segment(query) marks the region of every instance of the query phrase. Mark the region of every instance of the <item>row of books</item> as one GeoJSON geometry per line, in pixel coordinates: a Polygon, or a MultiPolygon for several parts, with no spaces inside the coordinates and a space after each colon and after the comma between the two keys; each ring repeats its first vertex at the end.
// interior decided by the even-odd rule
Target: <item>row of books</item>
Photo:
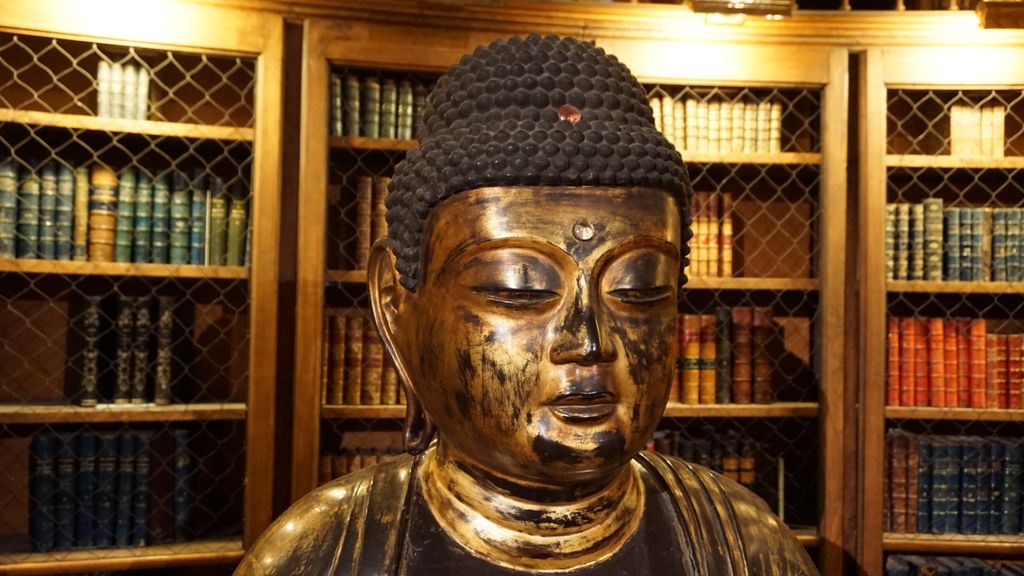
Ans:
{"type": "Polygon", "coordinates": [[[950,151],[953,156],[970,157],[1003,158],[1005,149],[1005,126],[1006,106],[989,104],[980,106],[954,104],[949,109],[950,127],[950,151]]]}
{"type": "Polygon", "coordinates": [[[321,381],[321,400],[323,404],[342,405],[396,405],[405,403],[404,392],[399,384],[396,370],[390,358],[386,355],[379,335],[367,311],[354,309],[326,316],[324,324],[321,381]]]}
{"type": "Polygon", "coordinates": [[[221,178],[196,170],[190,180],[182,171],[173,171],[169,182],[166,173],[152,178],[146,171],[127,167],[118,174],[103,166],[73,168],[62,163],[49,162],[37,170],[23,169],[20,175],[16,164],[9,160],[0,164],[0,258],[16,258],[84,261],[223,265],[242,266],[248,259],[248,192],[239,185],[229,195],[221,178]]]}
{"type": "Polygon", "coordinates": [[[887,386],[886,401],[888,406],[921,406],[990,409],[1023,409],[1022,394],[1024,384],[1024,334],[990,334],[984,319],[906,318],[892,317],[887,322],[887,386]]]}
{"type": "Polygon", "coordinates": [[[728,192],[694,192],[691,202],[691,211],[693,236],[689,242],[690,251],[689,260],[686,270],[687,275],[693,277],[733,277],[733,194],[728,192]]]}
{"type": "Polygon", "coordinates": [[[334,73],[330,77],[330,133],[337,136],[359,136],[373,138],[411,140],[418,131],[426,101],[427,87],[417,80],[397,80],[393,78],[381,78],[375,75],[360,76],[350,73],[342,75],[334,73]]]}
{"type": "Polygon", "coordinates": [[[111,313],[110,300],[99,296],[86,296],[84,312],[75,318],[75,329],[81,336],[84,344],[81,356],[80,383],[71,401],[84,406],[96,406],[100,404],[143,404],[150,401],[158,405],[171,404],[174,378],[173,350],[176,328],[175,312],[176,300],[168,295],[154,298],[117,295],[116,309],[111,313]],[[112,360],[114,370],[108,370],[112,360]]]}
{"type": "Polygon", "coordinates": [[[722,101],[691,98],[675,99],[669,96],[654,96],[649,99],[657,129],[681,152],[738,153],[781,153],[782,128],[782,103],[770,101],[722,101]]]}
{"type": "Polygon", "coordinates": [[[142,546],[163,540],[185,541],[193,539],[197,488],[197,465],[190,447],[189,433],[182,429],[173,429],[165,436],[146,431],[129,431],[114,433],[84,431],[65,434],[44,433],[33,436],[30,446],[29,531],[34,550],[41,551],[137,546],[142,546]]]}
{"type": "Polygon", "coordinates": [[[890,532],[906,533],[1015,534],[1022,534],[1022,506],[1024,447],[1021,440],[989,437],[920,435],[892,429],[887,435],[886,529],[890,532]]]}
{"type": "Polygon", "coordinates": [[[1024,575],[1024,562],[984,559],[954,556],[890,555],[886,559],[884,576],[1019,576],[1024,575]]]}
{"type": "Polygon", "coordinates": [[[919,204],[891,203],[886,205],[885,238],[887,280],[967,281],[1024,281],[1024,224],[1024,208],[979,208],[943,207],[943,199],[931,198],[919,204]]]}
{"type": "Polygon", "coordinates": [[[669,400],[678,400],[685,404],[770,403],[775,401],[775,387],[773,381],[774,358],[769,346],[773,330],[773,313],[770,308],[754,307],[718,307],[713,315],[682,314],[678,318],[680,366],[678,377],[678,396],[671,394],[669,400]]]}
{"type": "Polygon", "coordinates": [[[757,443],[751,438],[731,430],[722,435],[711,432],[704,438],[689,438],[682,433],[661,430],[656,432],[648,443],[647,449],[671,456],[706,467],[746,486],[754,485],[756,477],[756,463],[757,443]]]}
{"type": "Polygon", "coordinates": [[[321,454],[319,458],[318,479],[320,485],[353,472],[373,466],[386,459],[403,453],[401,449],[391,448],[356,448],[350,450],[346,449],[329,454],[321,454]]]}
{"type": "Polygon", "coordinates": [[[343,251],[347,252],[348,260],[354,264],[357,270],[367,270],[370,250],[373,244],[387,235],[387,226],[386,215],[387,211],[386,202],[391,177],[381,176],[357,175],[355,179],[356,205],[354,247],[352,241],[343,246],[343,251]]]}
{"type": "Polygon", "coordinates": [[[108,118],[143,120],[147,120],[149,108],[150,76],[148,69],[130,64],[111,63],[101,60],[98,65],[97,74],[97,116],[108,118]]]}

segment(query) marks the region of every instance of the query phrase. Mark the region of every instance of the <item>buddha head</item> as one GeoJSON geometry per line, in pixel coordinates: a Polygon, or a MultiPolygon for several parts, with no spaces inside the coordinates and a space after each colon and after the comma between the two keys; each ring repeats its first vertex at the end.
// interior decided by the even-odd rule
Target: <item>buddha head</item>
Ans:
{"type": "Polygon", "coordinates": [[[640,451],[660,420],[670,389],[675,362],[677,300],[688,249],[690,185],[680,155],[655,128],[645,92],[625,66],[599,48],[570,38],[532,36],[497,41],[466,56],[442,77],[428,99],[419,147],[397,166],[388,199],[388,237],[372,248],[369,287],[375,319],[407,394],[406,443],[412,451],[424,450],[436,432],[446,456],[493,476],[543,486],[582,485],[610,477],[640,451]]]}

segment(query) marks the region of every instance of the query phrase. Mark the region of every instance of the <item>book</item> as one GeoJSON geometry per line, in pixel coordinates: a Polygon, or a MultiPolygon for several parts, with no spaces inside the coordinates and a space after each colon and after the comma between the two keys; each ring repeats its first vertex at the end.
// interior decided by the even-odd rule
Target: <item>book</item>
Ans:
{"type": "Polygon", "coordinates": [[[75,485],[76,480],[75,443],[74,435],[66,433],[58,434],[56,458],[56,472],[57,486],[55,495],[54,514],[55,527],[54,532],[54,550],[66,550],[74,547],[75,517],[76,508],[75,485]]]}
{"type": "Polygon", "coordinates": [[[709,140],[709,103],[705,100],[698,100],[696,104],[696,123],[697,129],[696,146],[695,150],[698,152],[708,152],[710,147],[709,140]]]}
{"type": "Polygon", "coordinates": [[[94,545],[99,548],[111,547],[114,542],[114,526],[116,507],[117,486],[116,482],[118,449],[118,437],[116,433],[104,432],[98,435],[97,441],[96,476],[96,493],[94,505],[95,527],[94,545]]]}
{"type": "Polygon", "coordinates": [[[363,359],[360,401],[361,405],[381,405],[381,380],[383,364],[383,346],[379,335],[370,323],[365,323],[364,328],[363,359]]]}
{"type": "Polygon", "coordinates": [[[660,110],[659,111],[661,119],[661,131],[670,144],[673,142],[675,135],[675,119],[673,105],[673,101],[671,96],[664,96],[661,100],[660,110]]]}
{"type": "Polygon", "coordinates": [[[330,345],[329,364],[327,368],[329,372],[327,392],[327,403],[335,405],[345,404],[344,398],[346,338],[346,317],[342,315],[333,315],[329,317],[330,333],[330,345]]]}
{"type": "Polygon", "coordinates": [[[770,403],[775,401],[775,392],[772,374],[774,363],[769,347],[773,328],[773,313],[771,308],[756,307],[753,311],[752,336],[753,358],[753,403],[770,403]]]}
{"type": "MultiPolygon", "coordinates": [[[[71,168],[62,163],[57,170],[56,221],[55,239],[56,249],[56,259],[65,261],[72,260],[74,255],[72,241],[74,233],[74,176],[71,168]]],[[[0,215],[0,221],[4,217],[0,215]]]]}
{"type": "Polygon", "coordinates": [[[40,191],[40,180],[33,171],[29,170],[21,175],[21,181],[18,193],[18,217],[16,229],[17,258],[39,258],[39,247],[40,191]]]}
{"type": "Polygon", "coordinates": [[[889,528],[891,532],[902,533],[907,532],[907,483],[908,436],[898,432],[888,432],[887,439],[888,469],[889,473],[887,506],[889,510],[890,524],[889,528]]]}
{"type": "Polygon", "coordinates": [[[346,74],[343,81],[342,92],[343,97],[342,106],[343,134],[346,136],[358,136],[361,134],[360,125],[361,117],[360,98],[361,90],[359,81],[357,77],[351,74],[346,74]]]}
{"type": "Polygon", "coordinates": [[[941,281],[943,277],[943,227],[944,221],[943,202],[942,198],[930,198],[923,201],[924,223],[924,279],[931,281],[941,281]]]}
{"type": "Polygon", "coordinates": [[[344,405],[361,405],[364,326],[364,317],[358,312],[347,314],[345,321],[345,353],[343,391],[344,405]]]}
{"type": "Polygon", "coordinates": [[[89,216],[88,235],[89,261],[98,262],[114,262],[114,252],[117,200],[116,192],[117,184],[117,179],[113,172],[105,167],[93,166],[91,177],[91,191],[89,203],[89,216]]]}
{"type": "Polygon", "coordinates": [[[684,314],[683,319],[683,336],[682,349],[683,353],[681,399],[684,404],[700,404],[701,350],[701,320],[699,315],[684,314]]]}
{"type": "Polygon", "coordinates": [[[768,153],[780,153],[782,150],[781,144],[782,140],[782,104],[778,102],[773,102],[769,104],[769,126],[768,153]]]}
{"type": "Polygon", "coordinates": [[[135,111],[136,113],[135,120],[148,120],[149,104],[150,82],[151,76],[148,70],[144,67],[140,67],[137,76],[137,86],[135,111]]]}
{"type": "Polygon", "coordinates": [[[136,185],[135,170],[129,166],[120,172],[118,180],[118,192],[114,252],[114,258],[116,262],[132,262],[132,250],[134,243],[133,232],[135,212],[135,189],[136,185]]]}
{"type": "Polygon", "coordinates": [[[56,219],[57,195],[56,168],[52,163],[48,163],[41,168],[39,204],[39,221],[37,255],[40,259],[51,260],[56,260],[56,219]]]}
{"type": "Polygon", "coordinates": [[[885,266],[886,280],[895,280],[895,257],[896,241],[896,204],[887,202],[886,207],[884,228],[885,234],[885,266]]]}
{"type": "Polygon", "coordinates": [[[372,213],[373,177],[366,175],[359,175],[356,180],[356,201],[357,205],[356,222],[356,233],[357,237],[356,250],[356,265],[358,270],[363,270],[367,268],[371,243],[372,227],[372,213]]]}
{"type": "Polygon", "coordinates": [[[141,404],[146,402],[146,393],[149,368],[149,338],[152,325],[149,306],[149,299],[145,297],[135,297],[130,300],[132,307],[134,319],[132,350],[132,373],[130,391],[130,404],[141,404]]]}
{"type": "Polygon", "coordinates": [[[239,184],[232,195],[229,211],[228,220],[227,251],[226,266],[240,266],[245,265],[245,249],[248,239],[248,197],[243,192],[239,184]]]}
{"type": "Polygon", "coordinates": [[[978,533],[979,524],[978,519],[979,473],[978,465],[980,457],[979,441],[974,438],[964,438],[961,443],[962,465],[960,499],[960,520],[959,533],[972,534],[978,533]]]}
{"type": "Polygon", "coordinates": [[[971,387],[970,383],[971,365],[970,324],[970,319],[954,319],[957,345],[957,397],[956,406],[961,407],[971,407],[971,387]]]}
{"type": "Polygon", "coordinates": [[[168,263],[170,259],[170,212],[171,194],[166,175],[159,175],[153,179],[153,194],[151,232],[151,263],[168,263]]]}
{"type": "Polygon", "coordinates": [[[414,100],[412,83],[407,80],[403,80],[398,84],[396,137],[401,140],[409,140],[413,139],[413,112],[414,100]]]}
{"type": "Polygon", "coordinates": [[[191,230],[192,194],[188,179],[185,174],[179,171],[173,171],[170,204],[170,241],[169,264],[190,264],[190,242],[191,230]]]}
{"type": "Polygon", "coordinates": [[[916,362],[915,358],[916,354],[917,324],[913,318],[904,318],[900,320],[901,330],[899,343],[901,359],[899,365],[900,380],[899,385],[899,406],[918,406],[916,395],[916,362]]]}
{"type": "Polygon", "coordinates": [[[133,248],[132,261],[138,263],[148,263],[153,261],[152,247],[153,227],[153,212],[154,190],[153,183],[149,174],[140,169],[137,174],[137,180],[135,194],[135,208],[132,226],[133,248]]]}
{"type": "Polygon", "coordinates": [[[196,477],[197,473],[196,462],[191,451],[188,430],[174,429],[171,432],[174,438],[174,541],[183,542],[192,540],[195,533],[194,521],[196,502],[196,477]]]}
{"type": "Polygon", "coordinates": [[[1024,408],[1024,401],[1022,401],[1022,393],[1024,393],[1024,334],[1017,333],[1007,335],[1006,346],[1006,372],[1007,376],[1006,407],[1010,409],[1019,409],[1024,408]]]}
{"type": "Polygon", "coordinates": [[[381,87],[379,79],[375,76],[371,76],[364,79],[361,84],[361,102],[360,106],[361,114],[361,120],[360,135],[371,138],[380,138],[381,87]]]}
{"type": "Polygon", "coordinates": [[[944,231],[945,235],[944,254],[945,273],[942,279],[955,281],[960,280],[960,270],[961,266],[960,257],[961,250],[960,241],[960,208],[949,207],[945,211],[945,226],[944,231]]]}
{"type": "Polygon", "coordinates": [[[329,108],[330,116],[329,120],[330,132],[331,136],[340,136],[344,134],[343,121],[343,94],[341,77],[335,73],[331,73],[329,79],[329,108]]]}
{"type": "Polygon", "coordinates": [[[155,330],[156,352],[154,387],[153,397],[155,404],[160,405],[170,404],[172,396],[173,375],[172,370],[174,315],[175,302],[170,296],[159,296],[157,299],[158,307],[155,330]]]}
{"type": "Polygon", "coordinates": [[[916,499],[916,517],[914,520],[917,533],[927,533],[932,531],[932,525],[933,503],[932,499],[933,473],[932,444],[930,438],[920,436],[917,440],[917,457],[916,482],[917,486],[916,499]]]}
{"type": "Polygon", "coordinates": [[[900,319],[889,317],[887,321],[886,347],[887,351],[886,401],[886,406],[901,406],[900,392],[901,390],[900,381],[901,343],[900,319]]]}
{"type": "Polygon", "coordinates": [[[706,221],[705,240],[707,248],[706,254],[707,264],[707,276],[716,277],[720,276],[720,271],[719,267],[720,259],[719,237],[720,227],[718,204],[718,194],[713,192],[708,192],[705,199],[706,221]]]}
{"type": "Polygon", "coordinates": [[[699,132],[698,101],[692,98],[687,98],[684,104],[684,114],[686,129],[684,150],[691,151],[698,151],[699,132]]]}
{"type": "Polygon", "coordinates": [[[991,145],[990,156],[993,158],[1002,158],[1005,154],[1005,127],[1006,107],[999,105],[990,106],[992,111],[991,116],[991,145]]]}
{"type": "Polygon", "coordinates": [[[735,101],[731,103],[732,112],[731,117],[731,133],[729,151],[735,153],[742,153],[744,149],[745,117],[746,103],[742,101],[735,101]]]}
{"type": "Polygon", "coordinates": [[[957,325],[956,320],[943,320],[943,363],[944,385],[944,396],[943,405],[949,407],[959,407],[959,359],[957,325]]]}
{"type": "Polygon", "coordinates": [[[927,405],[934,407],[946,407],[945,351],[945,345],[944,322],[942,318],[928,318],[926,322],[927,330],[927,359],[928,365],[927,370],[928,386],[927,405]]]}
{"type": "Polygon", "coordinates": [[[672,137],[672,142],[676,150],[681,152],[685,149],[686,143],[686,114],[685,103],[681,100],[675,100],[673,103],[673,113],[674,133],[672,137]]]}
{"type": "Polygon", "coordinates": [[[739,404],[748,404],[753,402],[754,360],[753,326],[754,316],[753,308],[745,307],[734,307],[732,313],[733,343],[732,347],[733,361],[733,382],[732,387],[733,393],[732,402],[739,404]]]}
{"type": "Polygon", "coordinates": [[[382,370],[381,385],[382,390],[381,399],[381,404],[394,405],[403,404],[400,393],[401,389],[398,380],[397,371],[395,366],[388,355],[385,352],[384,359],[384,365],[382,370]]]}
{"type": "Polygon", "coordinates": [[[110,92],[111,66],[109,62],[102,60],[98,63],[97,70],[97,79],[96,83],[97,97],[96,114],[100,117],[111,117],[110,106],[110,92]]]}
{"type": "Polygon", "coordinates": [[[725,404],[730,402],[732,395],[732,312],[730,308],[720,306],[716,311],[716,339],[715,352],[716,356],[715,369],[715,403],[725,404]]]}
{"type": "Polygon", "coordinates": [[[975,249],[973,228],[974,230],[974,214],[975,210],[970,208],[963,208],[959,210],[960,216],[960,232],[959,236],[960,244],[960,255],[959,259],[960,267],[960,281],[966,281],[973,280],[973,260],[974,262],[973,254],[975,249]]]}
{"type": "Polygon", "coordinates": [[[134,478],[132,483],[131,508],[131,515],[132,521],[129,538],[129,544],[136,547],[147,545],[149,533],[148,527],[149,517],[150,479],[152,463],[151,442],[153,433],[149,431],[131,432],[134,437],[134,478]]]}
{"type": "Polygon", "coordinates": [[[113,400],[114,404],[127,404],[130,400],[133,376],[132,369],[133,344],[134,336],[134,311],[133,304],[130,298],[120,295],[118,302],[117,316],[115,321],[116,341],[115,372],[116,376],[113,400]]]}
{"type": "Polygon", "coordinates": [[[122,118],[133,119],[137,118],[137,112],[136,108],[137,104],[138,76],[137,68],[133,65],[129,64],[124,64],[123,70],[122,118]]]}
{"type": "Polygon", "coordinates": [[[124,118],[124,84],[123,80],[124,72],[124,65],[120,63],[113,63],[111,66],[109,86],[109,113],[111,118],[124,118]]]}
{"type": "Polygon", "coordinates": [[[15,164],[10,160],[4,160],[0,165],[0,258],[7,259],[14,259],[17,255],[17,247],[16,243],[18,214],[17,171],[15,164]]]}
{"type": "Polygon", "coordinates": [[[975,280],[987,281],[991,280],[991,266],[992,246],[991,242],[992,220],[993,211],[989,208],[975,208],[974,213],[974,219],[972,225],[974,247],[972,265],[975,280]]]}
{"type": "Polygon", "coordinates": [[[89,548],[95,545],[95,509],[97,486],[96,471],[97,443],[98,439],[95,433],[84,431],[74,435],[74,457],[77,469],[76,473],[74,494],[75,500],[75,523],[74,534],[75,548],[89,548]]]}
{"type": "Polygon", "coordinates": [[[716,400],[716,382],[717,374],[716,365],[717,359],[716,346],[717,338],[716,315],[700,315],[700,322],[699,380],[699,390],[698,399],[700,404],[714,404],[716,400]]]}
{"type": "Polygon", "coordinates": [[[1024,451],[1020,440],[1007,440],[1003,453],[1002,471],[1003,475],[1003,485],[1001,491],[1003,513],[1000,520],[1000,532],[1004,534],[1019,534],[1022,529],[1021,513],[1022,507],[1022,492],[1024,492],[1024,475],[1021,470],[1024,465],[1024,451]]]}
{"type": "Polygon", "coordinates": [[[720,141],[721,131],[720,127],[721,111],[721,103],[717,101],[711,101],[706,103],[707,111],[707,135],[706,152],[718,153],[720,149],[720,141]]]}
{"type": "Polygon", "coordinates": [[[1008,281],[1007,240],[1007,214],[1005,209],[997,208],[992,212],[993,223],[991,243],[992,248],[991,263],[992,274],[991,279],[994,281],[1008,281]]]}
{"type": "Polygon", "coordinates": [[[1021,245],[1022,239],[1022,211],[1020,208],[1010,208],[1006,210],[1006,226],[1007,230],[1006,237],[1007,275],[1009,281],[1019,281],[1024,280],[1024,275],[1022,275],[1021,245]]]}
{"type": "Polygon", "coordinates": [[[744,104],[744,118],[743,122],[744,130],[742,151],[745,153],[754,153],[758,152],[757,145],[758,117],[758,103],[747,101],[744,104]]]}
{"type": "Polygon", "coordinates": [[[922,318],[914,318],[913,322],[915,327],[913,332],[914,362],[913,373],[915,406],[928,406],[930,399],[929,359],[928,342],[928,331],[927,320],[922,318]]]}
{"type": "Polygon", "coordinates": [[[59,440],[55,434],[43,432],[32,436],[29,449],[29,536],[34,550],[38,552],[48,552],[54,549],[56,525],[56,501],[58,485],[55,463],[59,447],[59,440]]]}
{"type": "Polygon", "coordinates": [[[370,238],[370,246],[387,235],[387,224],[386,217],[387,211],[386,200],[391,177],[382,176],[373,178],[372,204],[371,215],[370,238]]]}
{"type": "Polygon", "coordinates": [[[216,176],[210,176],[209,235],[207,242],[209,256],[208,265],[221,266],[226,265],[227,255],[228,227],[228,214],[229,198],[225,190],[223,180],[216,176]]]}
{"type": "Polygon", "coordinates": [[[424,111],[426,107],[427,95],[427,89],[423,84],[416,82],[413,89],[413,137],[415,138],[422,128],[424,111]]]}
{"type": "Polygon", "coordinates": [[[95,406],[98,402],[99,368],[99,346],[101,323],[101,298],[97,296],[85,296],[86,305],[80,321],[81,330],[84,341],[84,348],[82,354],[81,381],[77,398],[77,403],[86,407],[95,406]]]}
{"type": "Polygon", "coordinates": [[[923,204],[912,204],[910,207],[911,211],[910,218],[910,227],[909,280],[925,280],[925,213],[923,204]]]}
{"type": "Polygon", "coordinates": [[[898,203],[896,206],[896,246],[894,254],[895,280],[906,280],[910,279],[909,265],[910,243],[910,205],[906,203],[898,203]]]}
{"type": "Polygon", "coordinates": [[[986,384],[987,370],[987,334],[985,320],[977,319],[971,319],[969,325],[969,345],[970,349],[969,364],[969,399],[971,408],[985,408],[987,401],[987,388],[986,384]]]}
{"type": "Polygon", "coordinates": [[[992,534],[992,491],[993,481],[992,458],[992,442],[982,439],[977,439],[977,465],[978,469],[977,476],[977,512],[975,534],[992,534]]]}
{"type": "Polygon", "coordinates": [[[771,103],[767,102],[757,102],[756,107],[756,153],[769,153],[771,145],[771,103]]]}
{"type": "Polygon", "coordinates": [[[114,526],[114,545],[120,547],[125,547],[130,545],[132,529],[134,525],[133,510],[133,498],[135,490],[136,473],[135,475],[136,435],[126,432],[120,432],[117,437],[117,458],[114,526]]]}
{"type": "Polygon", "coordinates": [[[206,265],[206,237],[208,232],[206,220],[207,200],[209,193],[206,175],[198,168],[194,173],[191,182],[191,206],[189,243],[190,249],[188,262],[194,265],[206,265]]]}
{"type": "Polygon", "coordinates": [[[718,124],[719,134],[717,151],[720,153],[728,153],[732,151],[732,122],[733,116],[732,103],[728,101],[722,101],[719,105],[719,119],[718,124]]]}

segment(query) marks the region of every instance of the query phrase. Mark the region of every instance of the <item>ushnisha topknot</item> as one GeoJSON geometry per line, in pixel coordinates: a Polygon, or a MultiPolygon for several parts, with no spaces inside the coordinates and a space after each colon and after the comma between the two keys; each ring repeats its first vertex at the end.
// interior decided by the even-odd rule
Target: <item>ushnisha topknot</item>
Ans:
{"type": "MultiPolygon", "coordinates": [[[[418,139],[421,145],[396,166],[387,199],[388,245],[395,255],[402,285],[415,292],[421,278],[420,263],[422,236],[432,207],[459,192],[490,186],[632,186],[662,189],[676,196],[684,225],[683,241],[690,239],[690,181],[679,153],[655,127],[645,90],[622,63],[599,47],[571,38],[531,36],[500,39],[465,56],[442,76],[428,98],[418,139]]],[[[682,249],[684,262],[689,251],[685,243],[682,249]]]]}

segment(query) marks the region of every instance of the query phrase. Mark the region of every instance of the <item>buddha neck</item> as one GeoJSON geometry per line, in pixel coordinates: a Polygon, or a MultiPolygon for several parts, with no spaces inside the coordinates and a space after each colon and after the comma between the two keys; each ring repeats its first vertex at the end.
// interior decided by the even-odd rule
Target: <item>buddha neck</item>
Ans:
{"type": "Polygon", "coordinates": [[[475,556],[510,569],[539,572],[567,570],[596,563],[614,555],[635,531],[642,515],[644,500],[644,486],[635,467],[631,462],[606,483],[581,492],[583,496],[573,497],[573,490],[547,489],[505,479],[495,480],[448,455],[441,447],[428,450],[420,470],[420,485],[425,499],[434,517],[445,532],[475,556]]]}

